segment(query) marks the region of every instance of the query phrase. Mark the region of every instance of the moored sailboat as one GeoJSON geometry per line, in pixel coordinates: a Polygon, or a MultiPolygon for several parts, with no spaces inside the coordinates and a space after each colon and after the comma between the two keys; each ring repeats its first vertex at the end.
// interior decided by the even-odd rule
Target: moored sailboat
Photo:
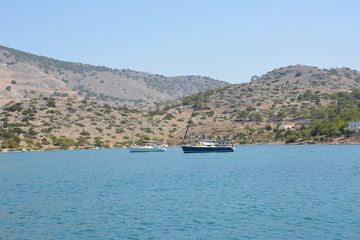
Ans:
{"type": "Polygon", "coordinates": [[[207,140],[203,140],[198,143],[198,145],[186,145],[182,146],[183,152],[186,153],[197,153],[216,152],[234,152],[235,148],[231,145],[228,144],[223,141],[211,140],[205,141],[207,140]]]}
{"type": "Polygon", "coordinates": [[[213,140],[206,140],[204,134],[202,121],[203,119],[203,92],[201,92],[201,118],[200,116],[201,133],[200,140],[196,143],[198,144],[188,145],[184,145],[188,130],[190,126],[192,117],[194,116],[195,109],[196,107],[196,102],[187,127],[183,138],[182,146],[181,146],[184,153],[196,153],[217,152],[234,152],[235,148],[227,141],[213,140]]]}
{"type": "Polygon", "coordinates": [[[142,125],[142,117],[141,119],[141,124],[140,128],[141,132],[140,137],[140,144],[138,145],[132,143],[135,130],[135,127],[134,129],[131,138],[129,149],[131,153],[140,152],[165,152],[166,150],[165,146],[161,144],[156,141],[149,141],[143,140],[142,125]]]}
{"type": "Polygon", "coordinates": [[[143,140],[142,145],[138,146],[131,146],[130,148],[130,152],[165,152],[166,150],[166,148],[157,142],[145,141],[144,142],[143,140]],[[149,144],[151,145],[146,145],[149,144]]]}

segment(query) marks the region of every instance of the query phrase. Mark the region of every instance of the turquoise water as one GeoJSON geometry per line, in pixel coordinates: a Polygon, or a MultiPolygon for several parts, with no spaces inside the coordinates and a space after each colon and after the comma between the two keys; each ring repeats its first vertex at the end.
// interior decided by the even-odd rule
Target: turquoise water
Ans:
{"type": "Polygon", "coordinates": [[[0,153],[0,239],[360,239],[360,146],[268,146],[237,146],[234,153],[183,154],[180,148],[170,148],[164,153],[129,153],[127,149],[38,152],[20,153],[0,153]]]}

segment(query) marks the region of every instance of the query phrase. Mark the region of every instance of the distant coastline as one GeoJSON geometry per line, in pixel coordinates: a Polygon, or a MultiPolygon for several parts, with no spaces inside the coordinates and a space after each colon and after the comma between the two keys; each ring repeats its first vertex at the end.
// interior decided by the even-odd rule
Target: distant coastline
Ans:
{"type": "Polygon", "coordinates": [[[201,126],[206,126],[203,131],[207,139],[230,141],[235,144],[360,144],[357,138],[345,138],[341,136],[354,136],[358,129],[348,127],[350,123],[360,121],[360,72],[346,67],[327,69],[298,64],[278,68],[259,76],[253,76],[249,83],[231,84],[206,77],[194,76],[168,77],[126,69],[121,70],[78,63],[65,62],[39,56],[0,46],[0,80],[3,85],[0,91],[0,107],[1,114],[0,129],[0,148],[20,151],[35,150],[53,150],[107,148],[121,148],[141,139],[152,140],[174,146],[180,145],[189,121],[188,141],[195,141],[201,126]],[[134,132],[141,123],[143,131],[134,132]],[[201,101],[198,93],[201,89],[202,95],[201,101]]]}
{"type": "MultiPolygon", "coordinates": [[[[266,143],[264,142],[248,144],[236,144],[236,146],[267,145],[282,145],[286,146],[286,145],[290,146],[299,145],[360,145],[360,136],[356,137],[342,138],[336,138],[328,140],[330,141],[324,142],[312,142],[290,143],[286,143],[278,141],[279,142],[272,142],[266,143]]],[[[47,149],[49,148],[39,149],[27,149],[27,148],[12,150],[14,149],[1,149],[0,153],[19,152],[32,152],[53,151],[64,151],[85,150],[90,150],[111,149],[127,149],[127,147],[113,147],[105,148],[107,147],[101,148],[80,148],[70,147],[67,149],[53,148],[47,149]]],[[[179,147],[182,145],[173,145],[169,147],[179,147]]]]}

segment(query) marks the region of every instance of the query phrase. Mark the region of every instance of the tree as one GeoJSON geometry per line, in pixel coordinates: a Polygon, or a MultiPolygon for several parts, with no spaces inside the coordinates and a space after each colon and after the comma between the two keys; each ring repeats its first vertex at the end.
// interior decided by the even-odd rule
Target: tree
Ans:
{"type": "Polygon", "coordinates": [[[256,108],[252,106],[249,106],[245,109],[249,112],[257,110],[256,109],[256,108]]]}
{"type": "Polygon", "coordinates": [[[360,89],[359,88],[356,88],[352,89],[352,91],[351,96],[355,98],[356,100],[360,100],[360,89]]]}
{"type": "Polygon", "coordinates": [[[291,136],[287,136],[285,142],[287,144],[291,143],[295,143],[297,141],[298,137],[295,135],[289,135],[291,136]]]}
{"type": "Polygon", "coordinates": [[[326,119],[328,116],[328,114],[326,110],[324,109],[326,108],[321,107],[320,108],[316,108],[311,110],[310,113],[312,119],[326,119]]]}
{"type": "Polygon", "coordinates": [[[144,134],[144,136],[143,134],[141,138],[143,138],[141,139],[148,141],[146,140],[150,140],[150,137],[148,135],[144,134]]]}
{"type": "Polygon", "coordinates": [[[249,117],[249,112],[245,110],[240,110],[242,111],[238,112],[238,118],[243,119],[249,117]]]}
{"type": "Polygon", "coordinates": [[[101,139],[101,137],[95,137],[94,139],[95,141],[95,145],[94,143],[95,147],[102,147],[103,142],[104,143],[101,139]]]}
{"type": "Polygon", "coordinates": [[[310,101],[312,98],[314,94],[312,90],[308,89],[307,89],[303,95],[303,99],[307,101],[310,101]]]}
{"type": "Polygon", "coordinates": [[[286,117],[287,116],[286,112],[283,111],[279,111],[277,114],[277,118],[280,119],[282,119],[286,117]]]}
{"type": "Polygon", "coordinates": [[[6,111],[13,112],[17,111],[21,111],[24,109],[20,106],[22,106],[22,103],[16,103],[12,105],[3,109],[6,111]]]}
{"type": "Polygon", "coordinates": [[[77,143],[72,139],[68,138],[64,136],[61,136],[58,138],[55,137],[54,145],[56,145],[60,146],[61,149],[67,149],[71,146],[75,145],[77,143]]]}
{"type": "Polygon", "coordinates": [[[283,137],[280,130],[278,129],[276,129],[275,139],[281,139],[283,137]]]}
{"type": "Polygon", "coordinates": [[[298,71],[297,73],[296,71],[295,77],[299,77],[303,74],[302,73],[298,71]]]}
{"type": "Polygon", "coordinates": [[[47,103],[47,106],[50,107],[55,108],[56,107],[55,100],[56,99],[49,99],[47,103]]]}
{"type": "Polygon", "coordinates": [[[251,82],[253,82],[257,80],[258,76],[257,75],[253,75],[251,78],[251,82]]]}
{"type": "Polygon", "coordinates": [[[83,146],[89,144],[90,144],[87,138],[82,136],[79,137],[75,140],[77,141],[76,144],[78,146],[83,146]]]}
{"type": "Polygon", "coordinates": [[[172,114],[168,113],[169,114],[165,114],[167,115],[162,119],[167,120],[172,120],[170,119],[175,118],[172,114]]]}
{"type": "Polygon", "coordinates": [[[257,112],[256,113],[252,113],[249,115],[249,119],[253,121],[262,121],[263,119],[261,113],[257,112]]]}
{"type": "Polygon", "coordinates": [[[18,141],[15,139],[5,139],[7,140],[3,141],[2,146],[2,148],[9,148],[14,149],[19,148],[19,141],[18,141]]]}
{"type": "Polygon", "coordinates": [[[36,130],[35,132],[33,128],[30,128],[28,132],[28,134],[32,136],[36,136],[37,134],[36,130]]]}
{"type": "Polygon", "coordinates": [[[86,131],[82,130],[84,131],[80,132],[80,135],[85,136],[90,136],[90,133],[86,131]]]}

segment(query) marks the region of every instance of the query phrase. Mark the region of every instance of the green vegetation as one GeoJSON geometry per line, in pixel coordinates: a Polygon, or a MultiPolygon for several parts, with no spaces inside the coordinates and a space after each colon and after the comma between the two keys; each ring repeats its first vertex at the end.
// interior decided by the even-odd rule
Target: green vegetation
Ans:
{"type": "Polygon", "coordinates": [[[47,106],[53,108],[57,107],[56,106],[55,99],[53,98],[49,99],[47,101],[47,106]]]}
{"type": "MultiPolygon", "coordinates": [[[[5,111],[12,112],[18,111],[19,112],[23,110],[22,105],[22,103],[16,103],[12,105],[4,108],[5,111]]],[[[10,104],[12,103],[11,101],[10,104]]]]}
{"type": "Polygon", "coordinates": [[[171,114],[170,113],[166,114],[166,116],[162,119],[166,120],[170,120],[174,118],[176,118],[171,114]]]}
{"type": "MultiPolygon", "coordinates": [[[[302,115],[308,116],[307,119],[311,119],[315,121],[307,122],[301,125],[301,127],[295,130],[274,130],[274,139],[283,141],[288,144],[292,143],[313,142],[326,142],[335,137],[348,136],[354,131],[345,129],[350,121],[358,121],[360,118],[360,89],[353,89],[351,93],[345,92],[340,92],[324,96],[324,98],[333,100],[327,107],[319,104],[315,108],[308,109],[308,113],[302,115]]],[[[271,130],[271,126],[267,126],[265,130],[271,130]]],[[[278,115],[287,115],[283,112],[279,112],[278,115]]]]}

